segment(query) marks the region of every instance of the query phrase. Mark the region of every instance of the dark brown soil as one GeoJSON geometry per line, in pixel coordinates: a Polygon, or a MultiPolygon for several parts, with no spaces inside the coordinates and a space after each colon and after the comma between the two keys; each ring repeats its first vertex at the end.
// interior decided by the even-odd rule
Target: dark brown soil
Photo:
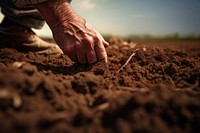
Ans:
{"type": "Polygon", "coordinates": [[[40,55],[32,53],[22,53],[10,48],[0,48],[0,133],[7,133],[15,132],[22,133],[74,133],[78,132],[85,133],[141,133],[145,132],[152,133],[200,133],[200,42],[136,42],[136,48],[133,42],[126,43],[116,38],[110,38],[110,45],[107,49],[108,55],[108,64],[104,64],[104,62],[100,62],[90,66],[74,64],[64,55],[58,56],[54,56],[40,55]],[[135,55],[127,62],[128,58],[135,52],[135,55]],[[126,64],[121,70],[120,68],[126,63],[126,64]]]}

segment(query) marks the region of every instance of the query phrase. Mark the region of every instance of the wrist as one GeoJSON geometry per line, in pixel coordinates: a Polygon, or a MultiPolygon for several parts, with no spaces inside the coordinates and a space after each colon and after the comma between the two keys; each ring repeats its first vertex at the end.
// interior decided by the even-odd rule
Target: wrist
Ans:
{"type": "Polygon", "coordinates": [[[65,22],[69,22],[78,16],[76,14],[75,12],[70,5],[66,0],[48,0],[48,1],[41,3],[35,5],[35,6],[41,14],[51,29],[52,29],[61,23],[65,21],[65,22]]]}

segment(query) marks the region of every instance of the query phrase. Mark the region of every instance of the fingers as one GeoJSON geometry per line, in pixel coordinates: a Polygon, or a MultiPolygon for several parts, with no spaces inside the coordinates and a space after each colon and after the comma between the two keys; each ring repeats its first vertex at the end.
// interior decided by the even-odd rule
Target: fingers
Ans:
{"type": "Polygon", "coordinates": [[[84,35],[86,36],[82,36],[81,41],[76,41],[70,45],[65,46],[64,50],[65,52],[69,57],[72,61],[81,63],[82,64],[92,64],[96,62],[104,59],[107,63],[107,54],[105,48],[106,47],[109,45],[103,38],[100,37],[103,37],[98,35],[96,36],[84,35]]]}
{"type": "Polygon", "coordinates": [[[109,45],[110,44],[106,41],[104,39],[100,33],[97,33],[97,39],[102,41],[103,41],[103,43],[104,47],[108,47],[109,45]],[[100,39],[98,39],[98,38],[99,38],[100,39]]]}
{"type": "Polygon", "coordinates": [[[69,53],[68,54],[70,58],[75,56],[77,58],[74,60],[72,61],[79,62],[81,64],[87,64],[87,63],[91,64],[97,62],[98,58],[97,59],[96,53],[94,49],[94,45],[93,41],[94,42],[92,37],[88,36],[86,36],[82,38],[82,42],[78,42],[78,41],[73,44],[74,48],[75,49],[71,49],[73,50],[69,53]]]}
{"type": "Polygon", "coordinates": [[[88,63],[91,64],[97,61],[98,57],[97,59],[96,53],[94,49],[94,41],[92,37],[90,36],[85,36],[83,41],[83,45],[84,47],[83,48],[86,54],[87,60],[88,63]]]}
{"type": "MultiPolygon", "coordinates": [[[[82,57],[79,57],[78,57],[79,61],[79,62],[83,64],[87,62],[87,63],[91,64],[104,59],[107,63],[107,54],[105,48],[106,47],[109,45],[103,38],[101,39],[102,36],[97,35],[97,36],[92,38],[91,36],[85,36],[83,42],[82,46],[82,51],[86,52],[84,53],[86,54],[77,54],[79,55],[77,56],[82,56],[82,57]],[[87,56],[85,56],[83,55],[85,55],[87,56]],[[84,59],[83,57],[84,56],[84,59]]],[[[81,51],[79,52],[81,53],[81,51]]]]}
{"type": "MultiPolygon", "coordinates": [[[[107,54],[105,48],[106,47],[109,45],[103,38],[98,32],[95,37],[91,38],[90,37],[90,41],[84,41],[88,43],[85,44],[85,51],[86,49],[88,63],[91,64],[101,60],[105,59],[106,63],[107,61],[107,54]]],[[[87,40],[87,36],[85,39],[87,40]]]]}
{"type": "Polygon", "coordinates": [[[87,62],[87,58],[84,50],[81,44],[79,43],[78,42],[75,46],[76,52],[75,50],[77,58],[79,63],[84,64],[88,63],[87,62]]]}
{"type": "Polygon", "coordinates": [[[103,43],[104,47],[108,47],[109,45],[109,43],[104,40],[103,39],[103,43]]]}
{"type": "Polygon", "coordinates": [[[64,53],[64,54],[68,55],[68,56],[72,61],[77,62],[78,62],[77,56],[76,55],[74,51],[75,51],[75,49],[73,45],[64,45],[66,46],[62,47],[62,49],[64,53]]]}
{"type": "Polygon", "coordinates": [[[109,46],[109,43],[106,41],[104,39],[99,32],[98,35],[97,40],[99,43],[98,42],[95,48],[97,55],[99,60],[103,60],[104,59],[107,64],[107,56],[106,49],[105,48],[109,46]]]}
{"type": "Polygon", "coordinates": [[[96,43],[95,48],[96,54],[99,61],[101,60],[105,60],[106,64],[107,62],[107,55],[103,42],[101,42],[97,44],[96,43]]]}
{"type": "Polygon", "coordinates": [[[87,59],[89,64],[91,64],[97,62],[97,58],[98,59],[94,50],[94,49],[90,51],[87,53],[87,59]]]}

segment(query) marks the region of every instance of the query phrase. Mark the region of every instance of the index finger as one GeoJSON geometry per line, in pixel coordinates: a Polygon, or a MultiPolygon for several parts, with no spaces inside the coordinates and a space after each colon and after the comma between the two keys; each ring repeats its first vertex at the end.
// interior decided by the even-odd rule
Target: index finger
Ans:
{"type": "Polygon", "coordinates": [[[95,45],[95,50],[98,60],[99,61],[104,59],[107,64],[107,55],[106,50],[102,41],[101,41],[95,45]]]}

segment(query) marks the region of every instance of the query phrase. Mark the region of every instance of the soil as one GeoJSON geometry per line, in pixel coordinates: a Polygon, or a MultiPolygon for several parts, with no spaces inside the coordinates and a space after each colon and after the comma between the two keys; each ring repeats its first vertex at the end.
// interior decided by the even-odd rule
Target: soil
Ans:
{"type": "Polygon", "coordinates": [[[75,132],[86,133],[141,133],[145,132],[152,133],[200,133],[200,41],[165,41],[159,42],[154,41],[126,42],[117,38],[109,38],[110,45],[107,49],[108,55],[108,62],[106,65],[103,61],[92,65],[73,64],[66,55],[55,56],[41,55],[30,52],[24,53],[11,48],[0,48],[0,133],[9,133],[13,132],[20,133],[77,133],[75,132]]]}

